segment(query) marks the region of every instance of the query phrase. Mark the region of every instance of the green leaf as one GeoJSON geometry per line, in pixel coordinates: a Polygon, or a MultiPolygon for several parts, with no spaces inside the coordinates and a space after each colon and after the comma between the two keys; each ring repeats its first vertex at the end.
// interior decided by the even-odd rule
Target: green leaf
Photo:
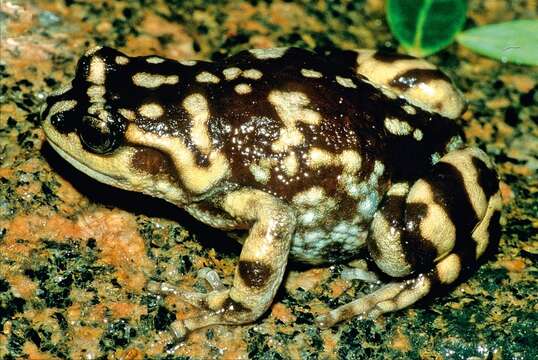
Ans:
{"type": "Polygon", "coordinates": [[[517,20],[513,21],[483,26],[471,29],[457,35],[457,41],[461,44],[480,54],[500,60],[503,62],[510,62],[529,65],[538,65],[538,20],[517,20]]]}
{"type": "Polygon", "coordinates": [[[455,36],[462,28],[465,22],[467,5],[465,0],[387,0],[387,18],[389,26],[393,34],[407,51],[413,55],[418,56],[426,56],[436,52],[450,44],[453,40],[455,36]]]}

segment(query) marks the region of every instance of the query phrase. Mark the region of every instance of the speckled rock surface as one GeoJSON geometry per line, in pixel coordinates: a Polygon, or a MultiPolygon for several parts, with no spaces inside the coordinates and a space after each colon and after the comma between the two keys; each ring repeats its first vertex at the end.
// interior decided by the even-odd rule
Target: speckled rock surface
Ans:
{"type": "MultiPolygon", "coordinates": [[[[98,358],[109,359],[175,358],[180,359],[367,359],[404,358],[449,359],[538,359],[538,291],[536,262],[538,258],[538,176],[538,68],[498,63],[455,45],[430,58],[452,76],[470,103],[462,121],[469,142],[482,147],[496,160],[501,175],[504,206],[500,244],[473,276],[444,294],[373,321],[355,319],[329,330],[320,330],[313,325],[313,317],[371,290],[365,283],[340,279],[341,265],[328,268],[291,267],[283,287],[267,314],[255,324],[238,327],[217,326],[195,333],[175,349],[167,326],[175,319],[187,317],[196,310],[172,296],[161,297],[146,290],[147,280],[166,281],[203,292],[204,284],[196,278],[196,270],[209,265],[230,285],[240,246],[225,234],[205,227],[171,204],[100,185],[64,163],[44,142],[38,113],[47,93],[72,77],[77,58],[85,49],[96,44],[107,44],[132,55],[154,53],[176,59],[217,59],[244,48],[291,45],[314,49],[398,46],[386,28],[382,0],[360,1],[207,1],[57,1],[2,1],[0,12],[0,310],[0,359],[98,358]]],[[[470,1],[470,17],[467,26],[538,16],[535,1],[476,1],[470,1]]]]}

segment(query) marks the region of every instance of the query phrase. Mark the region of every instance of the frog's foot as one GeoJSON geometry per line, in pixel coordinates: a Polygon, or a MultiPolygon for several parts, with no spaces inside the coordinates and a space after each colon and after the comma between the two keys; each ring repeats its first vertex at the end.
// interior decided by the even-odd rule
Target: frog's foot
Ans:
{"type": "Polygon", "coordinates": [[[399,310],[414,303],[432,291],[436,286],[450,284],[457,280],[465,269],[471,267],[487,247],[491,234],[497,227],[501,202],[497,177],[487,156],[478,148],[468,148],[447,153],[423,178],[416,181],[410,189],[407,183],[394,184],[388,193],[381,208],[375,215],[368,241],[369,251],[380,270],[393,277],[406,277],[407,280],[391,283],[366,296],[340,307],[317,319],[319,326],[330,326],[340,321],[356,316],[374,318],[383,313],[399,310]]]}
{"type": "MultiPolygon", "coordinates": [[[[207,293],[195,292],[185,290],[175,286],[166,282],[160,282],[150,281],[147,286],[148,291],[163,294],[171,294],[178,297],[195,307],[202,308],[207,304],[207,293]]],[[[205,280],[210,288],[210,293],[212,292],[225,290],[225,287],[220,278],[217,272],[209,268],[203,268],[198,271],[198,278],[205,280]]]]}
{"type": "Polygon", "coordinates": [[[241,220],[246,224],[252,224],[249,234],[242,248],[232,287],[226,290],[215,271],[203,268],[198,274],[208,282],[212,291],[206,294],[185,291],[166,284],[152,283],[150,288],[157,291],[171,293],[176,295],[198,308],[197,314],[192,317],[175,321],[170,327],[178,339],[184,339],[191,331],[217,324],[243,324],[253,322],[268,309],[281,282],[286,266],[292,235],[295,225],[295,217],[293,211],[285,204],[273,196],[257,190],[247,189],[229,193],[225,196],[221,206],[232,218],[241,220]]]}

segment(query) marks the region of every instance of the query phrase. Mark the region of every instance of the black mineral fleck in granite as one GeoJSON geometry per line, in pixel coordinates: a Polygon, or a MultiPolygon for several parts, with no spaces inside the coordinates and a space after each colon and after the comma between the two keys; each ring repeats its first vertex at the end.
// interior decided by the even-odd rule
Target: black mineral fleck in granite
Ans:
{"type": "MultiPolygon", "coordinates": [[[[186,359],[538,359],[538,270],[538,193],[538,69],[489,60],[455,44],[428,59],[450,75],[469,102],[461,123],[469,142],[483,149],[497,162],[504,204],[498,248],[489,249],[476,272],[461,283],[404,310],[372,320],[353,319],[328,330],[316,328],[314,317],[372,291],[376,287],[358,280],[345,281],[340,276],[344,265],[316,269],[292,264],[270,310],[254,324],[236,327],[216,326],[197,332],[180,344],[168,330],[173,321],[191,316],[197,311],[172,295],[164,296],[146,291],[147,281],[165,281],[191,291],[208,291],[208,286],[195,275],[204,266],[215,269],[226,285],[230,287],[241,247],[234,240],[244,234],[230,236],[200,224],[172,204],[101,185],[69,166],[46,144],[38,116],[47,94],[72,78],[79,55],[94,45],[108,45],[133,56],[154,54],[175,59],[220,59],[251,47],[296,46],[328,54],[338,49],[373,48],[395,51],[399,46],[387,28],[382,0],[298,1],[226,1],[222,0],[164,1],[57,1],[33,0],[4,2],[0,12],[0,177],[0,358],[186,359]]],[[[535,2],[473,0],[469,2],[469,26],[538,16],[535,2]]]]}

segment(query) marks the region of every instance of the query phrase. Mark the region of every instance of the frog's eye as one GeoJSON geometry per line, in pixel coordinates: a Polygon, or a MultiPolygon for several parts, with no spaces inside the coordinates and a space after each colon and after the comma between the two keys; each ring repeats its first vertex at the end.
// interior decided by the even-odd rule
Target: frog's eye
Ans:
{"type": "Polygon", "coordinates": [[[104,154],[109,153],[116,149],[119,145],[121,136],[120,132],[114,127],[112,123],[108,122],[96,117],[87,115],[82,118],[81,125],[78,130],[79,136],[84,147],[90,151],[99,154],[104,154]]]}

